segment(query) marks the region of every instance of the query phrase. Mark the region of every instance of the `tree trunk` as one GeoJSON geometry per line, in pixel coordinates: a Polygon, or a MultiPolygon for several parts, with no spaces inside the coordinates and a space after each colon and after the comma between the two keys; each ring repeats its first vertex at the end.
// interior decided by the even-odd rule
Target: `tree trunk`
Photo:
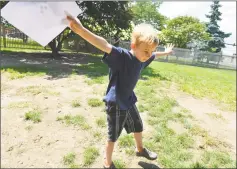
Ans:
{"type": "Polygon", "coordinates": [[[56,45],[56,39],[52,40],[49,44],[49,48],[50,47],[52,52],[52,56],[55,57],[59,56],[59,51],[56,45]]]}
{"type": "Polygon", "coordinates": [[[218,63],[217,64],[217,68],[219,68],[219,65],[222,58],[222,51],[219,57],[218,63]]]}

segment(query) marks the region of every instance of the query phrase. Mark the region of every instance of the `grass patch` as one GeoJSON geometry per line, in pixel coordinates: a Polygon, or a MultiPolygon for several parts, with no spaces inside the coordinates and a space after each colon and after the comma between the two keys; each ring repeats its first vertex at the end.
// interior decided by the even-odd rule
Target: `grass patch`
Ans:
{"type": "Polygon", "coordinates": [[[62,121],[66,123],[66,125],[70,125],[79,126],[81,129],[86,130],[90,129],[91,127],[86,123],[86,119],[83,116],[79,115],[74,116],[68,115],[63,116],[65,117],[59,117],[58,116],[57,121],[62,121]]]}
{"type": "Polygon", "coordinates": [[[116,159],[115,161],[114,159],[114,164],[116,167],[116,168],[120,169],[124,168],[128,168],[126,167],[126,163],[120,159],[116,159]]]}
{"type": "Polygon", "coordinates": [[[92,98],[88,100],[88,105],[92,107],[98,107],[102,105],[103,103],[100,99],[94,98],[92,98]]]}
{"type": "Polygon", "coordinates": [[[77,164],[73,164],[69,165],[69,168],[81,168],[81,166],[77,164]]]}
{"type": "Polygon", "coordinates": [[[9,109],[14,108],[28,108],[33,106],[33,103],[24,101],[19,101],[21,102],[13,102],[8,105],[8,108],[11,108],[9,109]]]}
{"type": "Polygon", "coordinates": [[[197,125],[194,125],[190,127],[189,131],[193,136],[197,136],[195,135],[204,137],[209,134],[207,132],[207,131],[202,128],[201,127],[197,125]]]}
{"type": "Polygon", "coordinates": [[[72,101],[71,106],[75,108],[78,107],[82,106],[81,105],[79,99],[76,99],[72,101]]]}
{"type": "Polygon", "coordinates": [[[124,147],[122,148],[126,147],[129,147],[134,146],[134,141],[132,135],[123,135],[125,136],[121,136],[119,139],[119,143],[118,143],[120,147],[124,147]]]}
{"type": "Polygon", "coordinates": [[[45,86],[27,86],[29,87],[25,87],[18,89],[17,93],[18,95],[20,94],[27,93],[33,95],[43,94],[46,95],[59,96],[60,94],[60,92],[51,91],[53,90],[49,87],[45,86]]]}
{"type": "Polygon", "coordinates": [[[106,126],[106,122],[104,117],[99,117],[101,118],[96,119],[96,123],[98,127],[105,127],[106,126]]]}
{"type": "Polygon", "coordinates": [[[206,168],[236,168],[236,162],[233,160],[231,158],[228,153],[217,151],[205,151],[202,156],[202,158],[201,160],[203,164],[204,164],[206,168]]]}
{"type": "Polygon", "coordinates": [[[225,121],[225,119],[221,114],[220,112],[219,114],[213,113],[207,113],[207,115],[214,119],[219,119],[225,121]]]}
{"type": "Polygon", "coordinates": [[[129,155],[134,155],[135,153],[135,149],[133,148],[126,148],[125,151],[126,154],[129,155]]]}
{"type": "Polygon", "coordinates": [[[27,48],[29,49],[25,48],[16,48],[18,47],[13,48],[9,47],[5,48],[1,47],[1,52],[5,54],[13,52],[17,52],[32,53],[52,53],[51,50],[46,50],[42,48],[42,45],[41,48],[35,49],[31,47],[27,48]]]}
{"type": "Polygon", "coordinates": [[[99,150],[97,148],[93,147],[89,147],[87,148],[86,148],[83,154],[83,166],[89,166],[94,163],[94,162],[99,155],[99,150]]]}
{"type": "Polygon", "coordinates": [[[42,112],[39,110],[35,109],[26,113],[25,114],[25,120],[29,120],[34,122],[35,123],[41,122],[41,116],[42,112]]]}
{"type": "Polygon", "coordinates": [[[103,84],[107,82],[108,80],[108,76],[107,78],[108,72],[108,66],[101,62],[99,57],[95,56],[93,56],[91,60],[92,62],[87,63],[89,64],[81,64],[77,65],[77,70],[80,72],[85,72],[86,77],[89,78],[85,81],[88,85],[99,84],[103,84]]]}
{"type": "Polygon", "coordinates": [[[140,113],[144,112],[149,111],[149,108],[147,104],[139,104],[138,107],[139,112],[142,112],[140,113]]]}
{"type": "Polygon", "coordinates": [[[12,80],[15,79],[19,79],[29,76],[42,76],[46,75],[46,70],[42,70],[42,68],[32,67],[25,67],[21,66],[23,67],[13,68],[1,68],[1,72],[3,73],[7,73],[9,74],[8,78],[12,80]]]}
{"type": "Polygon", "coordinates": [[[69,167],[70,168],[79,168],[80,166],[76,164],[75,165],[76,154],[74,152],[70,152],[72,153],[69,153],[63,157],[63,163],[64,165],[69,167]]]}
{"type": "Polygon", "coordinates": [[[102,133],[98,132],[100,131],[96,131],[93,133],[93,137],[97,140],[101,140],[103,138],[102,133]]]}
{"type": "Polygon", "coordinates": [[[89,78],[85,80],[85,84],[86,83],[89,85],[99,84],[103,84],[107,82],[107,76],[102,76],[100,77],[95,77],[91,79],[89,79],[89,78]]]}

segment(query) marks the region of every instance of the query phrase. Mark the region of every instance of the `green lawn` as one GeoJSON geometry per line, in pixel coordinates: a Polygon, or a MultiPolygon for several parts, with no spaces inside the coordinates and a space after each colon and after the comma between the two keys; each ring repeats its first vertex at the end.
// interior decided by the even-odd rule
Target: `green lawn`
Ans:
{"type": "Polygon", "coordinates": [[[151,69],[145,71],[145,73],[150,71],[151,72],[158,77],[167,79],[169,81],[174,82],[179,85],[180,90],[191,94],[197,97],[203,98],[204,97],[214,99],[220,103],[224,103],[223,107],[229,110],[235,111],[236,107],[236,70],[227,70],[207,68],[198,67],[182,65],[174,64],[170,63],[154,62],[151,65],[151,69]]]}

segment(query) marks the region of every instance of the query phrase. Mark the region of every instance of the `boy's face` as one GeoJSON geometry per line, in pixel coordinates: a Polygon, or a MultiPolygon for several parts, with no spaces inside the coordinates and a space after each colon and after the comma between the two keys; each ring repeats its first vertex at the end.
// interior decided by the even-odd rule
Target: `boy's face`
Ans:
{"type": "Polygon", "coordinates": [[[131,44],[131,47],[134,52],[135,55],[139,61],[144,62],[146,62],[151,56],[153,51],[154,52],[156,49],[157,45],[155,44],[151,45],[144,43],[140,43],[139,45],[131,44]]]}

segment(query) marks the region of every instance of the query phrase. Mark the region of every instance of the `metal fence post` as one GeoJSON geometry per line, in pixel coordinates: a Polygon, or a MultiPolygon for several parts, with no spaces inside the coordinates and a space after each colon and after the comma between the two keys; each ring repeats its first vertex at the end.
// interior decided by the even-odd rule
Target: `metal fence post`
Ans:
{"type": "Polygon", "coordinates": [[[219,65],[222,58],[222,52],[221,50],[217,64],[217,68],[219,68],[219,65]]]}

